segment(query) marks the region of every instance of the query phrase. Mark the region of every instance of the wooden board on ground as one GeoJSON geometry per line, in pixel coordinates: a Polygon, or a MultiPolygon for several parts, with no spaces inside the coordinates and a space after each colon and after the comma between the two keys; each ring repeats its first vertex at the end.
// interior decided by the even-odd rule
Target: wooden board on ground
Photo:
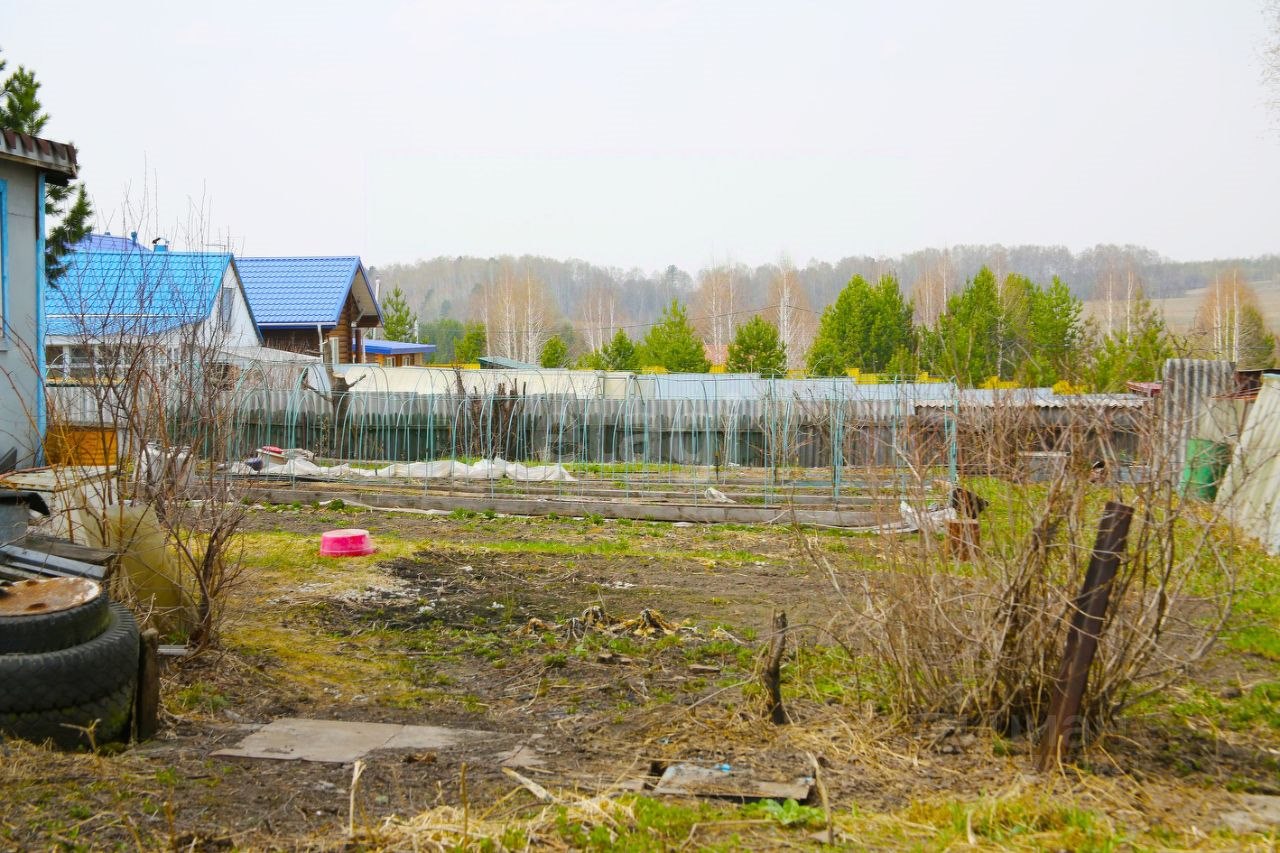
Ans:
{"type": "Polygon", "coordinates": [[[803,801],[809,797],[813,786],[813,779],[805,777],[788,782],[775,782],[758,780],[742,772],[687,764],[674,764],[667,768],[654,790],[654,794],[709,797],[747,800],[770,799],[803,801]]]}

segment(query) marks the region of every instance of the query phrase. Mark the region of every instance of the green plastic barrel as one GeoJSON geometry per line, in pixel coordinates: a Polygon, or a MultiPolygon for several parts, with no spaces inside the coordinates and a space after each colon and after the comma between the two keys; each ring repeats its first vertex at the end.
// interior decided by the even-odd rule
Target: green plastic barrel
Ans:
{"type": "Polygon", "coordinates": [[[1218,486],[1230,460],[1230,450],[1227,444],[1203,439],[1188,439],[1186,447],[1186,459],[1180,482],[1180,491],[1187,497],[1210,502],[1215,498],[1218,486]]]}

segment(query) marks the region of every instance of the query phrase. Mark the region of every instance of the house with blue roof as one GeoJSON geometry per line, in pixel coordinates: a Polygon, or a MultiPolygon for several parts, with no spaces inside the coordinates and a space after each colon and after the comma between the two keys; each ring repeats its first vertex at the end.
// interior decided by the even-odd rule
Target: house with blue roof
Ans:
{"type": "Polygon", "coordinates": [[[331,364],[362,363],[365,359],[364,331],[381,327],[380,309],[360,258],[355,256],[337,257],[272,257],[238,258],[236,262],[252,312],[267,347],[319,356],[331,364]]]}
{"type": "Polygon", "coordinates": [[[96,250],[76,249],[64,256],[66,273],[46,296],[45,350],[51,375],[69,376],[75,366],[94,359],[97,347],[134,340],[156,342],[171,348],[184,344],[215,345],[222,350],[262,345],[233,256],[227,253],[185,252],[170,251],[163,244],[150,251],[131,240],[96,250]]]}

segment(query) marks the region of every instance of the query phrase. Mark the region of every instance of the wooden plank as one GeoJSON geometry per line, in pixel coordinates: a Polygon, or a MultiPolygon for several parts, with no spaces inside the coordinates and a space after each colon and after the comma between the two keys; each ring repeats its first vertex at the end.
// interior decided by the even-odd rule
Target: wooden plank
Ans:
{"type": "Polygon", "coordinates": [[[147,628],[141,635],[138,676],[134,707],[134,728],[136,740],[141,741],[153,738],[158,728],[160,697],[159,667],[158,658],[159,634],[155,628],[147,628]]]}
{"type": "Polygon", "coordinates": [[[418,494],[389,494],[376,492],[325,490],[279,487],[275,488],[251,487],[245,490],[244,497],[252,500],[286,504],[294,502],[308,503],[338,499],[391,509],[397,508],[492,511],[514,515],[549,515],[586,516],[594,514],[611,518],[701,523],[797,524],[842,527],[873,527],[880,524],[897,523],[897,515],[847,510],[816,510],[786,507],[758,507],[739,505],[650,504],[633,501],[586,501],[574,499],[531,499],[418,494]]]}
{"type": "Polygon", "coordinates": [[[12,544],[34,551],[40,552],[67,559],[98,565],[107,565],[117,558],[116,551],[80,545],[67,540],[58,539],[34,533],[30,533],[12,544]]]}
{"type": "Polygon", "coordinates": [[[722,798],[742,800],[774,799],[781,800],[791,799],[801,803],[809,797],[813,786],[813,781],[806,777],[788,782],[761,781],[743,773],[689,764],[674,764],[667,768],[654,790],[655,794],[722,798]]]}

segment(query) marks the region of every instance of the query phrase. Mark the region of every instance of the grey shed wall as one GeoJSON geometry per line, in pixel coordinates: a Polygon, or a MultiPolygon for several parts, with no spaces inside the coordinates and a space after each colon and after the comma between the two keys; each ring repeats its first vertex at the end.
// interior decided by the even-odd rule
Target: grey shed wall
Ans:
{"type": "Polygon", "coordinates": [[[1162,405],[1164,453],[1153,462],[1157,465],[1168,464],[1164,474],[1173,482],[1178,482],[1185,462],[1187,439],[1202,437],[1195,433],[1213,397],[1233,392],[1235,381],[1235,367],[1233,362],[1201,359],[1171,359],[1165,362],[1163,370],[1162,405]]]}
{"type": "Polygon", "coordinates": [[[37,329],[38,274],[43,260],[39,256],[42,199],[38,198],[40,187],[39,169],[0,159],[0,181],[4,182],[5,209],[0,211],[4,219],[4,244],[0,249],[7,257],[7,309],[4,319],[4,334],[0,341],[0,455],[14,447],[18,449],[18,466],[30,466],[37,461],[41,445],[40,424],[41,378],[35,361],[43,348],[37,329]]]}

